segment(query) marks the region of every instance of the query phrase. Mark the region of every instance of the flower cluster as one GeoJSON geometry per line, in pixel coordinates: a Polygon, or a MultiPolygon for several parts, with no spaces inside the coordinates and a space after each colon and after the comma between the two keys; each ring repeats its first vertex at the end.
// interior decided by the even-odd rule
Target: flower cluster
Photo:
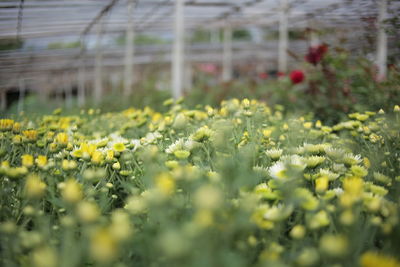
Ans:
{"type": "Polygon", "coordinates": [[[309,47],[308,53],[305,56],[305,60],[309,63],[315,65],[316,65],[321,61],[328,50],[328,46],[325,44],[321,44],[321,45],[309,47]]]}
{"type": "Polygon", "coordinates": [[[170,110],[162,114],[149,108],[126,110],[114,113],[102,113],[96,110],[82,111],[80,116],[63,116],[60,112],[30,120],[26,118],[0,119],[0,265],[5,266],[162,266],[379,266],[400,266],[398,257],[400,161],[399,111],[353,113],[345,120],[335,125],[325,125],[311,117],[287,117],[280,106],[275,110],[256,100],[234,99],[222,102],[219,108],[209,106],[187,109],[181,101],[165,101],[170,110]]]}

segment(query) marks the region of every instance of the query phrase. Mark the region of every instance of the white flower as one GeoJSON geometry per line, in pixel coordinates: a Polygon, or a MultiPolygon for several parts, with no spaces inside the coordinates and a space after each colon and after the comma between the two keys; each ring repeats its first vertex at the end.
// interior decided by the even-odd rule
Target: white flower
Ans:
{"type": "Polygon", "coordinates": [[[351,165],[355,165],[360,163],[361,161],[361,156],[359,155],[355,155],[351,153],[347,153],[343,156],[342,161],[343,163],[351,165]]]}
{"type": "Polygon", "coordinates": [[[180,138],[170,145],[169,145],[165,151],[165,152],[169,154],[173,154],[175,151],[179,150],[183,150],[184,139],[180,138]]]}
{"type": "Polygon", "coordinates": [[[294,168],[298,170],[303,170],[306,168],[306,164],[304,158],[300,156],[296,155],[287,155],[285,156],[284,156],[280,159],[288,166],[292,168],[294,168]]]}
{"type": "Polygon", "coordinates": [[[284,219],[290,215],[293,211],[293,206],[289,205],[290,206],[281,205],[283,204],[278,204],[278,205],[270,207],[265,213],[263,217],[268,220],[274,221],[278,221],[284,219]]]}
{"type": "Polygon", "coordinates": [[[146,145],[150,144],[155,143],[156,140],[162,138],[162,136],[159,132],[155,131],[157,132],[150,132],[146,134],[146,136],[140,139],[141,143],[141,144],[146,145]]]}
{"type": "Polygon", "coordinates": [[[337,159],[337,158],[341,158],[346,152],[342,149],[330,147],[326,147],[328,148],[325,148],[325,152],[329,157],[337,159]]]}
{"type": "Polygon", "coordinates": [[[108,148],[114,148],[112,147],[116,144],[124,144],[128,143],[128,140],[124,138],[116,133],[113,133],[109,135],[109,141],[107,145],[108,148]]]}
{"type": "Polygon", "coordinates": [[[116,143],[124,143],[124,144],[128,142],[128,140],[121,136],[117,133],[111,133],[109,136],[109,138],[113,144],[116,143]]]}
{"type": "Polygon", "coordinates": [[[343,190],[342,188],[333,188],[335,189],[331,189],[334,191],[336,195],[337,196],[338,196],[342,195],[344,191],[343,190]]]}
{"type": "Polygon", "coordinates": [[[276,179],[283,179],[287,178],[287,171],[284,163],[280,161],[277,162],[269,168],[269,172],[270,176],[276,179]]]}
{"type": "Polygon", "coordinates": [[[131,145],[133,151],[135,151],[139,148],[141,147],[141,143],[139,139],[134,139],[130,141],[130,145],[131,145]]]}
{"type": "Polygon", "coordinates": [[[265,153],[272,159],[275,160],[280,158],[283,152],[283,150],[281,149],[269,149],[268,151],[267,149],[265,153]]]}
{"type": "Polygon", "coordinates": [[[337,179],[340,175],[336,173],[329,171],[331,170],[325,169],[320,169],[319,172],[321,176],[326,176],[329,180],[333,180],[337,179]]]}
{"type": "Polygon", "coordinates": [[[183,145],[185,151],[186,150],[190,151],[193,150],[195,148],[197,148],[200,144],[200,143],[190,139],[189,139],[185,141],[183,145]]]}
{"type": "Polygon", "coordinates": [[[183,150],[190,151],[199,146],[200,144],[200,143],[190,139],[186,140],[186,141],[182,138],[181,138],[177,140],[169,146],[167,148],[165,151],[166,153],[171,154],[178,150],[183,150]]]}

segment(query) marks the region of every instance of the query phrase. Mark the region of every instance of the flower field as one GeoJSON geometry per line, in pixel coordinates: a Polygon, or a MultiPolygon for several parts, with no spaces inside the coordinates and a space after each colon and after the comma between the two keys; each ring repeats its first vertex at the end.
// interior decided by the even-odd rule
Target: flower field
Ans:
{"type": "Polygon", "coordinates": [[[274,109],[259,101],[232,99],[221,103],[220,107],[200,106],[196,109],[186,109],[184,102],[165,101],[168,112],[160,113],[149,108],[125,110],[121,112],[103,113],[98,110],[86,110],[75,116],[64,116],[59,109],[52,114],[32,119],[21,117],[0,120],[0,184],[0,266],[70,267],[77,266],[330,266],[400,267],[400,209],[400,107],[396,106],[390,110],[347,114],[349,118],[329,127],[311,117],[297,117],[286,115],[280,106],[274,109]]]}

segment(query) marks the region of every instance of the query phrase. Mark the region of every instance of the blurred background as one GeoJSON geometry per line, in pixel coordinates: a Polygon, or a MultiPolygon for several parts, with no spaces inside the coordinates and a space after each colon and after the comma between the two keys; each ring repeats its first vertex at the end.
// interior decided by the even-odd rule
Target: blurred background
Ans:
{"type": "Polygon", "coordinates": [[[0,106],[2,114],[45,113],[60,106],[69,113],[77,113],[81,108],[98,107],[105,111],[121,110],[130,106],[141,107],[148,106],[162,111],[165,99],[185,97],[187,106],[206,105],[217,105],[221,100],[234,97],[259,99],[273,105],[283,105],[289,110],[313,113],[325,120],[337,120],[341,113],[368,109],[375,110],[399,103],[399,83],[400,32],[399,27],[400,2],[392,0],[31,0],[9,1],[0,1],[0,106]]]}

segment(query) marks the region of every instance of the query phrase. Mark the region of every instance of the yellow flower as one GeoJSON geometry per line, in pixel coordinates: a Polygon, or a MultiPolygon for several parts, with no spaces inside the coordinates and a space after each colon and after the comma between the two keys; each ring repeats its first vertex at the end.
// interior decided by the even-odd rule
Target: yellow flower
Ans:
{"type": "Polygon", "coordinates": [[[345,236],[339,235],[325,234],[320,240],[320,248],[322,252],[332,257],[339,257],[343,256],[347,254],[348,248],[348,242],[345,236]]]}
{"type": "Polygon", "coordinates": [[[66,134],[67,133],[61,132],[57,134],[55,138],[56,142],[57,143],[61,145],[62,145],[66,146],[68,143],[68,135],[66,134]]]}
{"type": "Polygon", "coordinates": [[[279,244],[275,242],[272,242],[269,246],[269,247],[265,249],[261,252],[260,257],[262,260],[269,261],[275,261],[279,260],[281,254],[284,250],[284,247],[279,244]]]}
{"type": "Polygon", "coordinates": [[[12,143],[15,144],[20,144],[22,141],[22,136],[20,135],[14,135],[13,140],[12,138],[12,143]]]}
{"type": "Polygon", "coordinates": [[[106,161],[108,162],[112,162],[114,158],[114,151],[112,150],[107,150],[106,155],[106,161]]]}
{"type": "Polygon", "coordinates": [[[383,174],[378,172],[374,172],[373,175],[373,176],[375,180],[384,184],[389,185],[392,183],[392,179],[389,177],[383,174]]]}
{"type": "Polygon", "coordinates": [[[345,210],[340,216],[340,222],[344,225],[351,225],[354,221],[354,216],[353,212],[349,209],[345,210]]]}
{"type": "Polygon", "coordinates": [[[25,154],[21,156],[22,164],[24,166],[28,168],[32,167],[34,163],[34,159],[32,155],[26,154],[25,154]]]}
{"type": "Polygon", "coordinates": [[[301,266],[314,266],[315,264],[319,259],[319,254],[316,248],[309,248],[304,248],[296,260],[297,264],[301,266]]]}
{"type": "Polygon", "coordinates": [[[367,252],[366,252],[361,256],[360,261],[361,267],[400,267],[400,261],[391,256],[385,255],[377,252],[369,251],[367,252]]]}
{"type": "Polygon", "coordinates": [[[68,160],[64,159],[61,164],[62,169],[67,171],[68,170],[72,170],[76,168],[77,166],[77,162],[73,160],[68,160]]]}
{"type": "Polygon", "coordinates": [[[117,242],[108,228],[104,228],[96,231],[91,238],[90,247],[90,251],[91,255],[95,261],[106,264],[111,262],[115,259],[118,254],[118,246],[117,242]]]}
{"type": "Polygon", "coordinates": [[[364,165],[367,169],[371,167],[371,165],[370,160],[366,157],[364,157],[363,160],[364,165]]]}
{"type": "Polygon", "coordinates": [[[305,122],[304,124],[303,122],[303,127],[307,129],[311,129],[312,127],[312,122],[305,122]]]}
{"type": "Polygon", "coordinates": [[[72,156],[76,158],[80,158],[83,157],[83,151],[81,149],[77,149],[75,150],[70,153],[71,155],[72,156]]]}
{"type": "Polygon", "coordinates": [[[185,159],[189,157],[190,156],[190,152],[185,150],[178,150],[174,152],[175,157],[177,157],[179,159],[185,159]]]}
{"type": "Polygon", "coordinates": [[[330,224],[330,220],[326,211],[322,210],[320,211],[311,217],[310,218],[308,222],[308,225],[310,229],[316,229],[327,226],[330,224]]]}
{"type": "Polygon", "coordinates": [[[10,119],[0,119],[0,130],[8,130],[12,129],[14,122],[14,120],[10,119]]]}
{"type": "Polygon", "coordinates": [[[35,141],[37,138],[37,134],[38,134],[36,130],[26,130],[22,132],[23,136],[28,140],[31,141],[35,141]]]}
{"type": "Polygon", "coordinates": [[[101,152],[97,150],[93,152],[91,156],[91,162],[95,164],[99,164],[103,162],[103,156],[102,152],[101,152]]]}
{"type": "Polygon", "coordinates": [[[82,152],[82,157],[87,158],[88,158],[92,155],[94,151],[96,151],[97,146],[94,144],[81,143],[80,148],[80,149],[82,152]]]}
{"type": "Polygon", "coordinates": [[[203,142],[209,140],[213,133],[213,131],[212,130],[207,127],[209,126],[204,126],[200,128],[191,136],[193,141],[203,142]]]}
{"type": "Polygon", "coordinates": [[[304,158],[304,160],[307,165],[307,167],[311,168],[315,168],[318,165],[324,162],[325,161],[325,157],[319,156],[312,156],[304,158]]]}
{"type": "Polygon", "coordinates": [[[295,239],[301,239],[305,236],[306,230],[304,226],[302,225],[295,225],[290,232],[290,236],[295,239]]]}
{"type": "Polygon", "coordinates": [[[356,117],[356,119],[360,121],[364,121],[368,119],[369,117],[369,115],[365,114],[357,114],[356,117]]]}
{"type": "Polygon", "coordinates": [[[146,205],[147,205],[143,197],[139,196],[130,196],[127,200],[124,208],[129,212],[133,214],[138,214],[144,212],[146,209],[146,205]]]}
{"type": "Polygon", "coordinates": [[[273,129],[270,128],[262,130],[262,133],[265,138],[269,138],[271,135],[273,131],[273,129]]]}
{"type": "Polygon", "coordinates": [[[15,122],[12,128],[13,132],[19,132],[21,129],[21,124],[17,122],[15,122]]]}
{"type": "Polygon", "coordinates": [[[363,177],[367,176],[368,172],[367,169],[362,166],[357,165],[353,165],[352,167],[351,165],[351,172],[352,172],[354,176],[359,177],[363,177]]]}
{"type": "Polygon", "coordinates": [[[220,191],[220,190],[213,186],[209,185],[205,185],[205,186],[200,187],[196,192],[194,196],[194,201],[196,206],[201,209],[216,209],[221,205],[223,196],[222,195],[220,191]]]}
{"type": "Polygon", "coordinates": [[[118,162],[115,162],[112,166],[113,169],[116,170],[120,170],[121,168],[120,162],[116,161],[118,162]]]}
{"type": "Polygon", "coordinates": [[[42,168],[46,167],[47,163],[47,157],[43,155],[39,155],[35,161],[37,165],[40,168],[42,168]]]}
{"type": "Polygon", "coordinates": [[[75,179],[69,179],[69,180],[65,182],[64,186],[62,187],[62,191],[61,193],[64,200],[71,203],[75,203],[81,200],[83,196],[83,194],[81,186],[75,179]]]}
{"type": "Polygon", "coordinates": [[[179,162],[175,160],[169,160],[171,161],[166,161],[165,164],[165,166],[169,168],[170,169],[175,169],[179,167],[179,162]]]}
{"type": "Polygon", "coordinates": [[[351,206],[352,204],[360,199],[363,191],[364,189],[364,183],[362,179],[357,177],[353,177],[351,178],[347,178],[343,180],[343,186],[344,192],[340,197],[340,204],[342,204],[342,206],[347,207],[351,206]]]}
{"type": "Polygon", "coordinates": [[[315,184],[315,188],[316,192],[320,193],[324,192],[328,189],[329,185],[329,181],[328,177],[324,176],[321,177],[316,179],[315,184]]]}
{"type": "Polygon", "coordinates": [[[363,181],[361,178],[357,177],[350,177],[352,178],[348,178],[344,179],[343,184],[343,188],[347,194],[348,193],[354,196],[359,196],[362,194],[363,188],[363,181]]]}
{"type": "Polygon", "coordinates": [[[99,208],[96,203],[85,201],[81,201],[83,202],[78,203],[77,208],[77,214],[80,220],[86,223],[90,223],[95,221],[99,218],[100,214],[100,212],[99,208]]]}
{"type": "Polygon", "coordinates": [[[38,267],[56,267],[58,264],[57,254],[55,250],[47,246],[43,246],[38,248],[33,251],[32,256],[32,260],[33,266],[38,267]]]}
{"type": "Polygon", "coordinates": [[[109,230],[113,237],[113,238],[119,242],[123,241],[128,239],[132,233],[132,227],[129,216],[126,212],[120,209],[116,209],[111,215],[111,220],[112,222],[110,226],[109,225],[109,230]]]}
{"type": "Polygon", "coordinates": [[[214,222],[214,217],[212,211],[208,210],[200,210],[196,212],[194,216],[194,222],[198,225],[202,227],[207,227],[213,224],[214,222]]]}
{"type": "Polygon", "coordinates": [[[280,158],[283,152],[283,150],[281,149],[268,149],[270,150],[266,150],[265,152],[271,159],[276,160],[280,158]]]}
{"type": "Polygon", "coordinates": [[[274,228],[274,222],[265,218],[265,213],[269,210],[269,206],[265,204],[262,204],[257,207],[251,216],[251,221],[255,223],[260,228],[269,230],[274,228]]]}
{"type": "Polygon", "coordinates": [[[118,143],[113,144],[113,147],[114,151],[118,152],[122,152],[125,151],[126,148],[124,144],[120,142],[118,143]]]}
{"type": "Polygon", "coordinates": [[[30,174],[26,179],[25,186],[25,193],[27,197],[33,199],[42,197],[45,192],[47,186],[46,185],[40,178],[40,177],[34,174],[30,174]]]}
{"type": "Polygon", "coordinates": [[[161,173],[156,177],[155,182],[156,187],[159,191],[165,195],[171,195],[175,190],[175,182],[170,174],[166,173],[161,173]]]}

